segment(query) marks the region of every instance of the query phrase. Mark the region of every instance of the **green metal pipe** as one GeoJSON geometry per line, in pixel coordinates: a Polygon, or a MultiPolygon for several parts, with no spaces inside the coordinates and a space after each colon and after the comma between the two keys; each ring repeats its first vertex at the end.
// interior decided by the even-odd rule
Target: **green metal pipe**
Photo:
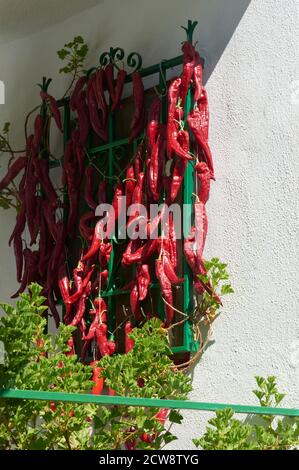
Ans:
{"type": "Polygon", "coordinates": [[[183,409],[207,411],[214,411],[229,408],[238,413],[265,415],[274,415],[299,417],[299,409],[264,407],[245,405],[226,404],[220,403],[211,403],[176,400],[166,400],[150,398],[145,398],[125,397],[85,394],[81,394],[57,392],[52,392],[25,390],[2,390],[0,393],[0,399],[20,399],[44,401],[51,401],[73,403],[89,403],[107,406],[113,405],[132,406],[177,409],[183,409]]]}

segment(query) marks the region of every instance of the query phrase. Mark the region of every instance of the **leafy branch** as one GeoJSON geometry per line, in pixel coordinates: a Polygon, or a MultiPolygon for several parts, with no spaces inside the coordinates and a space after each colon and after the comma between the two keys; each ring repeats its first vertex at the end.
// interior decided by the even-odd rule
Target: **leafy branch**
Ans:
{"type": "MultiPolygon", "coordinates": [[[[233,410],[229,409],[216,411],[216,416],[208,421],[211,426],[207,427],[205,434],[199,439],[192,439],[195,445],[205,450],[287,450],[296,448],[299,444],[299,418],[278,418],[274,416],[262,415],[262,424],[251,424],[235,419],[233,410]]],[[[253,391],[262,407],[269,406],[276,407],[280,404],[285,395],[278,391],[275,377],[271,376],[267,378],[255,377],[258,389],[253,391]]]]}

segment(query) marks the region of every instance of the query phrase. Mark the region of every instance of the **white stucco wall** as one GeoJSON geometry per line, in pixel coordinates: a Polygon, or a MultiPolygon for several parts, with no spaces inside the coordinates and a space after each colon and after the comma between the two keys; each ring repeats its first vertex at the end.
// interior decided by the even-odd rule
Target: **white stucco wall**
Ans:
{"type": "MultiPolygon", "coordinates": [[[[0,79],[6,83],[6,104],[0,107],[0,125],[7,120],[14,122],[14,139],[20,147],[25,112],[37,103],[35,84],[42,75],[54,77],[55,83],[51,89],[58,97],[65,87],[64,79],[56,73],[59,67],[55,52],[76,34],[82,34],[91,46],[90,64],[94,64],[99,52],[120,44],[128,53],[135,49],[142,54],[145,66],[178,54],[183,37],[178,27],[189,18],[199,20],[200,26],[194,37],[206,60],[206,74],[211,112],[211,146],[214,153],[217,181],[213,186],[208,208],[210,226],[206,253],[207,257],[217,256],[228,262],[235,294],[225,301],[224,309],[214,328],[214,344],[210,346],[194,372],[192,400],[255,404],[255,400],[250,392],[254,385],[254,375],[277,375],[281,388],[289,394],[283,403],[287,406],[298,406],[299,364],[299,347],[298,306],[297,243],[298,143],[299,76],[295,66],[298,55],[296,40],[298,36],[298,13],[295,0],[246,0],[172,1],[109,0],[46,31],[0,46],[0,79]]],[[[5,247],[14,222],[14,213],[1,212],[0,298],[6,300],[16,284],[12,253],[5,247]]],[[[185,413],[185,423],[176,430],[179,437],[170,447],[183,449],[192,448],[191,438],[199,436],[209,414],[198,412],[185,413]]]]}

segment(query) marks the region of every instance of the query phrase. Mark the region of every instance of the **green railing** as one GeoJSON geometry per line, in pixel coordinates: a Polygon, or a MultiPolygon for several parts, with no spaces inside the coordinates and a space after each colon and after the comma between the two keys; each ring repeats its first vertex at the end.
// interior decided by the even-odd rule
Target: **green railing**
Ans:
{"type": "Polygon", "coordinates": [[[144,398],[126,397],[72,393],[40,391],[24,390],[2,390],[0,393],[0,399],[32,400],[61,402],[82,404],[83,403],[96,404],[106,406],[120,405],[127,406],[150,407],[160,408],[193,410],[204,411],[215,411],[227,408],[231,409],[237,413],[264,415],[271,415],[295,417],[299,417],[299,409],[266,407],[218,403],[198,402],[194,401],[172,400],[168,400],[149,398],[144,398]]]}

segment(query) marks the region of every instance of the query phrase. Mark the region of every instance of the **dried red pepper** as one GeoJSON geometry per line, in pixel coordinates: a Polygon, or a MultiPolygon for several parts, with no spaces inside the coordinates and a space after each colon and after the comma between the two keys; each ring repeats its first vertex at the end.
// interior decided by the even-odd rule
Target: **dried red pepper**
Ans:
{"type": "Polygon", "coordinates": [[[76,326],[80,323],[84,316],[86,307],[86,301],[91,289],[91,285],[90,281],[87,285],[80,298],[75,316],[71,322],[70,325],[72,326],[76,326]]]}
{"type": "Polygon", "coordinates": [[[0,191],[1,191],[7,187],[18,175],[24,168],[26,168],[28,162],[28,158],[26,157],[19,157],[9,168],[7,173],[1,181],[0,184],[0,191]]]}
{"type": "Polygon", "coordinates": [[[108,91],[109,91],[110,100],[113,104],[114,98],[114,67],[112,63],[109,63],[105,68],[105,82],[107,86],[108,91]]]}
{"type": "Polygon", "coordinates": [[[107,131],[104,127],[104,123],[98,111],[98,105],[96,97],[94,84],[96,76],[95,77],[95,73],[89,80],[87,87],[87,91],[86,94],[88,109],[89,110],[90,122],[95,133],[105,142],[108,140],[108,136],[107,131]]]}
{"type": "Polygon", "coordinates": [[[90,241],[93,239],[94,229],[93,227],[88,227],[88,223],[93,221],[95,220],[95,216],[94,212],[91,211],[86,213],[80,218],[79,229],[81,235],[86,241],[90,241]]]}
{"type": "Polygon", "coordinates": [[[20,284],[22,280],[23,266],[23,245],[22,238],[20,234],[17,234],[14,238],[13,244],[15,257],[16,262],[17,280],[20,284]]]}
{"type": "Polygon", "coordinates": [[[135,176],[134,166],[132,163],[127,169],[126,174],[125,185],[126,205],[127,209],[129,207],[131,203],[136,181],[135,176]]]}
{"type": "MultiPolygon", "coordinates": [[[[184,177],[185,172],[189,161],[185,158],[176,158],[173,170],[172,177],[170,192],[170,202],[172,203],[176,198],[181,187],[184,177]]],[[[184,151],[189,152],[189,136],[188,131],[182,130],[178,132],[178,141],[184,151]]]]}
{"type": "Polygon", "coordinates": [[[208,143],[206,139],[206,130],[204,134],[202,127],[202,112],[199,111],[199,109],[194,109],[187,117],[188,124],[195,138],[196,142],[204,154],[205,159],[211,173],[211,178],[215,180],[214,174],[214,170],[212,154],[208,143]]]}
{"type": "Polygon", "coordinates": [[[41,90],[40,94],[41,98],[49,103],[50,110],[57,126],[60,131],[63,132],[63,128],[62,125],[60,112],[56,101],[54,97],[47,93],[41,90]]]}
{"type": "Polygon", "coordinates": [[[130,129],[129,142],[130,143],[139,136],[142,132],[144,128],[145,122],[145,113],[144,92],[144,88],[141,76],[139,72],[135,72],[132,74],[133,90],[133,97],[135,106],[135,110],[133,118],[130,129]]]}
{"type": "Polygon", "coordinates": [[[174,311],[172,306],[173,304],[173,299],[171,283],[165,272],[162,260],[158,258],[155,262],[156,274],[158,280],[160,284],[161,289],[161,293],[165,299],[166,302],[165,307],[165,320],[163,324],[164,327],[168,327],[170,325],[174,315],[174,311]]]}
{"type": "Polygon", "coordinates": [[[125,82],[127,74],[125,70],[121,69],[123,70],[119,70],[117,75],[115,91],[114,90],[113,104],[111,110],[112,113],[118,108],[122,97],[125,82]]]}
{"type": "Polygon", "coordinates": [[[134,345],[134,340],[130,338],[130,334],[133,330],[131,323],[131,322],[127,321],[125,325],[125,352],[126,354],[130,352],[133,349],[134,345]]]}
{"type": "Polygon", "coordinates": [[[138,294],[139,302],[143,301],[147,297],[149,289],[150,284],[150,280],[149,267],[147,264],[138,264],[137,267],[137,274],[138,290],[138,294]]]}
{"type": "Polygon", "coordinates": [[[189,41],[184,42],[182,47],[183,57],[183,71],[181,79],[180,93],[181,103],[182,107],[184,107],[186,98],[193,75],[195,64],[196,51],[195,51],[194,47],[189,41]]]}
{"type": "Polygon", "coordinates": [[[138,285],[136,281],[131,291],[130,298],[130,304],[132,312],[137,322],[140,322],[142,319],[141,311],[140,309],[139,292],[138,285]]]}
{"type": "Polygon", "coordinates": [[[86,202],[91,209],[95,210],[98,204],[96,202],[93,197],[93,175],[94,171],[93,167],[89,166],[90,167],[86,167],[85,172],[84,196],[86,202]]]}
{"type": "Polygon", "coordinates": [[[210,188],[210,184],[211,176],[210,171],[206,163],[204,162],[199,162],[195,165],[194,169],[198,178],[200,185],[198,194],[199,200],[201,203],[206,204],[209,198],[210,188]]]}
{"type": "Polygon", "coordinates": [[[104,69],[101,68],[96,71],[95,75],[95,79],[93,83],[95,93],[96,101],[97,99],[98,108],[101,114],[101,119],[103,126],[104,130],[105,129],[107,125],[108,115],[108,109],[104,92],[104,85],[105,73],[104,69]]]}
{"type": "Polygon", "coordinates": [[[81,76],[77,81],[73,90],[70,97],[70,107],[72,111],[73,111],[77,110],[80,105],[79,100],[80,102],[81,93],[86,83],[86,76],[81,76]]]}
{"type": "Polygon", "coordinates": [[[33,159],[36,174],[44,192],[50,204],[54,207],[58,207],[58,198],[55,190],[49,175],[49,165],[48,160],[42,158],[40,159],[33,159]]]}

